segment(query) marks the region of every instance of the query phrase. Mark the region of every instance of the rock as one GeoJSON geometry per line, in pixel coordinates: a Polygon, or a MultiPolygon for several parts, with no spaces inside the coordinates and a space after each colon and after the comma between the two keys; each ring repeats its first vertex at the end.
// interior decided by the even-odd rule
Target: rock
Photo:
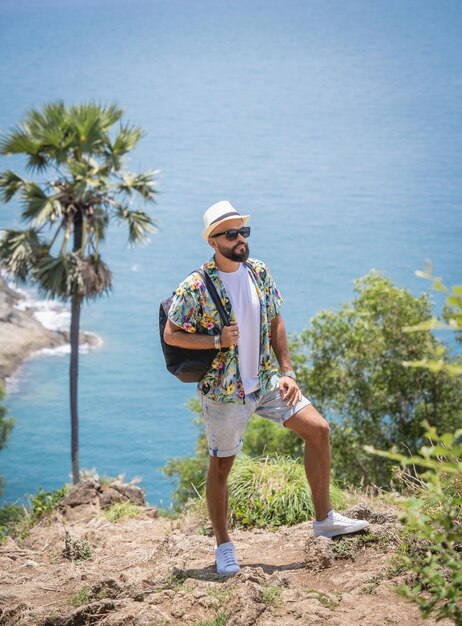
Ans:
{"type": "Polygon", "coordinates": [[[158,509],[154,507],[147,507],[145,510],[145,514],[146,514],[150,517],[154,518],[158,518],[158,509]]]}
{"type": "Polygon", "coordinates": [[[267,585],[275,586],[281,588],[288,588],[292,585],[290,579],[285,576],[280,572],[276,570],[269,577],[267,581],[267,585]]]}
{"type": "MultiPolygon", "coordinates": [[[[226,626],[250,626],[254,624],[260,616],[266,609],[266,606],[263,601],[263,590],[261,586],[254,582],[247,580],[236,588],[227,604],[227,610],[231,616],[226,626]]],[[[243,572],[241,571],[235,578],[243,572]]]]}
{"type": "Polygon", "coordinates": [[[97,623],[109,613],[117,608],[117,606],[113,600],[106,600],[90,603],[78,608],[69,614],[64,616],[52,616],[48,617],[42,622],[41,626],[86,626],[89,624],[97,623]]]}
{"type": "MultiPolygon", "coordinates": [[[[138,626],[153,626],[157,625],[161,626],[165,626],[172,622],[171,618],[164,613],[156,607],[151,606],[148,611],[146,611],[139,615],[135,617],[134,623],[138,626]]],[[[122,621],[121,626],[127,626],[122,621]]]]}
{"type": "Polygon", "coordinates": [[[174,595],[174,594],[173,590],[167,589],[169,590],[164,590],[149,596],[148,601],[149,604],[161,604],[170,600],[174,595]]]}
{"type": "Polygon", "coordinates": [[[69,507],[73,508],[77,506],[81,506],[83,504],[98,504],[98,500],[99,496],[102,492],[102,488],[98,481],[91,478],[79,482],[79,483],[72,487],[69,493],[60,501],[59,506],[62,507],[69,507]]]}
{"type": "Polygon", "coordinates": [[[129,501],[136,505],[143,506],[145,505],[144,491],[135,485],[122,483],[121,481],[116,481],[108,485],[110,486],[100,494],[100,504],[103,509],[115,503],[120,502],[129,501]]]}
{"type": "Polygon", "coordinates": [[[0,624],[7,626],[20,626],[22,619],[23,614],[30,610],[30,608],[25,602],[20,602],[12,607],[8,607],[2,608],[0,604],[0,624]]]}
{"type": "Polygon", "coordinates": [[[266,575],[261,567],[253,567],[245,566],[235,575],[229,579],[229,584],[238,584],[243,583],[247,581],[254,582],[260,585],[266,581],[266,575]]]}
{"type": "Polygon", "coordinates": [[[343,514],[350,518],[369,521],[372,523],[380,524],[397,521],[397,515],[391,512],[374,512],[364,503],[358,503],[358,504],[345,511],[343,514]]]}
{"type": "Polygon", "coordinates": [[[122,594],[123,590],[122,586],[113,578],[105,578],[100,581],[91,587],[88,596],[91,601],[106,598],[114,599],[118,597],[122,594]]]}
{"type": "Polygon", "coordinates": [[[335,554],[332,540],[330,538],[322,537],[309,537],[305,549],[305,565],[307,569],[318,571],[325,569],[331,566],[335,558],[335,554]]]}
{"type": "Polygon", "coordinates": [[[197,604],[198,604],[205,608],[212,608],[218,610],[220,607],[220,602],[217,598],[210,596],[205,595],[207,596],[203,597],[202,597],[197,600],[197,604]]]}
{"type": "Polygon", "coordinates": [[[171,615],[175,618],[179,619],[183,617],[185,613],[185,610],[183,606],[179,605],[175,606],[174,606],[171,611],[171,615]]]}
{"type": "Polygon", "coordinates": [[[100,511],[99,496],[102,492],[102,486],[95,480],[91,478],[80,481],[78,484],[72,486],[71,491],[58,502],[58,509],[68,521],[75,521],[88,520],[100,511]]]}

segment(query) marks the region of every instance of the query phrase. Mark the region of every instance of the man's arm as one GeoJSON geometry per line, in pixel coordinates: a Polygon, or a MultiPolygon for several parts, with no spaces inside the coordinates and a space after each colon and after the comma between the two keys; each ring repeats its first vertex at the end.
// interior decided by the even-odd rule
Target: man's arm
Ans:
{"type": "Polygon", "coordinates": [[[281,369],[282,373],[293,369],[291,363],[290,354],[286,332],[285,326],[282,318],[280,314],[277,314],[271,321],[271,344],[281,369]]]}
{"type": "MultiPolygon", "coordinates": [[[[163,337],[166,344],[183,348],[196,349],[210,349],[214,348],[214,336],[206,334],[192,333],[186,331],[168,319],[164,331],[163,337]]],[[[222,347],[229,347],[238,340],[239,335],[234,333],[238,328],[236,322],[231,322],[230,325],[223,328],[220,341],[222,347]]]]}
{"type": "MultiPolygon", "coordinates": [[[[279,313],[271,321],[271,344],[281,369],[282,374],[293,369],[291,364],[290,353],[285,326],[282,318],[279,313]]],[[[279,382],[279,386],[282,399],[286,401],[289,406],[293,406],[301,400],[302,394],[295,380],[292,377],[282,376],[279,382]]]]}
{"type": "Polygon", "coordinates": [[[166,344],[182,348],[199,349],[212,349],[214,346],[214,339],[213,335],[194,333],[190,333],[184,330],[169,320],[167,320],[164,330],[163,338],[166,344]]]}

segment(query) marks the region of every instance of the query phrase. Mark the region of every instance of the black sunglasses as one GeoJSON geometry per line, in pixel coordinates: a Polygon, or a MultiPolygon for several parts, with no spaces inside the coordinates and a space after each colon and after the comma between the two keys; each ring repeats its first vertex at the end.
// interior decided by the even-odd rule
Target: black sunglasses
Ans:
{"type": "Polygon", "coordinates": [[[247,226],[239,229],[230,229],[210,236],[214,238],[218,237],[224,234],[229,241],[233,241],[237,239],[238,234],[245,238],[249,238],[251,228],[247,226]]]}

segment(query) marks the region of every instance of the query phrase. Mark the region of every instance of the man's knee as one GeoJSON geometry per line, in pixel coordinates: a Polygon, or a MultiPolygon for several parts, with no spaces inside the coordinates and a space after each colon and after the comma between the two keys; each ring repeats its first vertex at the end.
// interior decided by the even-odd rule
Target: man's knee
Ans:
{"type": "Polygon", "coordinates": [[[287,420],[284,425],[295,432],[304,439],[313,442],[323,442],[330,439],[330,426],[326,419],[310,404],[287,420]]]}
{"type": "Polygon", "coordinates": [[[208,470],[209,474],[213,474],[223,480],[227,478],[230,472],[236,455],[228,457],[221,457],[209,456],[209,466],[208,470]]]}

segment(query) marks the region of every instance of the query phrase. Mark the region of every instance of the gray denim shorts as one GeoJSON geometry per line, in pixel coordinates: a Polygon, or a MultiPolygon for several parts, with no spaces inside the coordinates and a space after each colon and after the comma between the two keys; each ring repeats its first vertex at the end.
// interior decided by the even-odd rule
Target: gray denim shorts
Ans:
{"type": "Polygon", "coordinates": [[[225,457],[236,455],[242,447],[244,434],[248,421],[254,413],[270,420],[283,426],[285,421],[312,402],[304,396],[295,406],[289,406],[282,400],[278,388],[264,395],[260,389],[245,396],[245,403],[222,403],[207,398],[198,390],[198,395],[202,404],[202,413],[205,425],[209,452],[210,456],[225,457]]]}

